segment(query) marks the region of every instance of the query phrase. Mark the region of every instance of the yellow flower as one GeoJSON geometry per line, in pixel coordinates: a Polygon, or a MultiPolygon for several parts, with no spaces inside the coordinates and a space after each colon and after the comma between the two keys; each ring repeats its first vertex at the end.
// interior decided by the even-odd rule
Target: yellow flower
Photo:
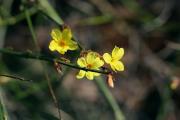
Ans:
{"type": "MultiPolygon", "coordinates": [[[[90,52],[84,57],[78,58],[77,63],[79,66],[85,68],[90,69],[99,70],[100,67],[103,66],[104,63],[100,58],[98,54],[99,53],[94,52],[90,52]]],[[[75,76],[79,79],[83,78],[85,75],[89,80],[93,80],[94,78],[94,76],[98,76],[101,74],[99,73],[88,71],[80,70],[77,76],[75,76]]]]}
{"type": "Polygon", "coordinates": [[[104,59],[106,63],[110,64],[110,65],[113,71],[114,70],[116,73],[116,69],[118,71],[123,71],[124,69],[124,65],[123,64],[120,60],[124,54],[124,49],[122,48],[120,48],[116,46],[115,47],[112,52],[112,55],[108,54],[110,53],[106,53],[103,55],[103,59],[104,59]]]}
{"type": "Polygon", "coordinates": [[[56,51],[55,50],[59,52],[60,54],[64,54],[64,53],[68,51],[66,50],[75,50],[79,47],[78,46],[76,42],[72,40],[72,34],[70,29],[68,28],[66,28],[62,31],[61,31],[58,29],[53,29],[51,33],[52,40],[49,45],[49,49],[52,51],[56,51]]]}

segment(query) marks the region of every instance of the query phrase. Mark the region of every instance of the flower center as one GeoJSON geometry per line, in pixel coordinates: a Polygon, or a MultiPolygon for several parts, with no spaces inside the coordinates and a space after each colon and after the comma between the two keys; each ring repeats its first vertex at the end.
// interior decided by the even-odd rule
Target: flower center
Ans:
{"type": "Polygon", "coordinates": [[[59,43],[59,44],[61,47],[65,47],[66,45],[66,44],[62,39],[59,43]]]}
{"type": "Polygon", "coordinates": [[[113,59],[110,61],[113,62],[115,60],[113,59]]]}
{"type": "Polygon", "coordinates": [[[87,66],[88,69],[92,68],[92,66],[93,65],[89,64],[87,66]]]}
{"type": "Polygon", "coordinates": [[[117,60],[113,58],[112,58],[111,62],[115,62],[117,60]]]}

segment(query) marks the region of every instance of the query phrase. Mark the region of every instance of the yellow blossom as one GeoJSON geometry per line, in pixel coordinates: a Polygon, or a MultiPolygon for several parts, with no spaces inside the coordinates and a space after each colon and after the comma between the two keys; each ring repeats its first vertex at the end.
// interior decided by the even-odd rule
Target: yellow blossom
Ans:
{"type": "Polygon", "coordinates": [[[120,48],[116,46],[115,47],[113,50],[111,56],[109,53],[105,53],[103,56],[103,60],[104,59],[106,63],[110,64],[110,65],[112,69],[112,70],[116,72],[116,70],[119,71],[123,71],[124,70],[124,66],[122,62],[120,60],[124,54],[124,49],[122,48],[120,48]]]}
{"type": "Polygon", "coordinates": [[[62,31],[61,31],[58,29],[53,29],[51,33],[52,40],[49,45],[49,49],[52,51],[56,51],[55,50],[59,52],[61,54],[66,54],[64,53],[68,51],[66,50],[75,50],[79,47],[78,46],[76,42],[72,40],[72,34],[70,29],[68,28],[66,28],[62,31]]]}
{"type": "MultiPolygon", "coordinates": [[[[90,69],[99,70],[100,67],[103,66],[104,63],[100,58],[98,54],[99,53],[94,52],[90,52],[84,57],[78,58],[77,63],[79,66],[85,68],[90,69]]],[[[75,76],[79,79],[83,78],[85,75],[89,80],[93,80],[94,78],[94,76],[98,76],[101,74],[99,73],[88,71],[80,70],[77,76],[75,76]]]]}

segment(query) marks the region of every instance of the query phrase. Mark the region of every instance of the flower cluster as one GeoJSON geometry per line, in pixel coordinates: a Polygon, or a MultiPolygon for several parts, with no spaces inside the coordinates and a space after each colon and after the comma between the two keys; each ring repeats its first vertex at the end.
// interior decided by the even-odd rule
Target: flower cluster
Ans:
{"type": "MultiPolygon", "coordinates": [[[[104,63],[100,58],[98,53],[94,52],[90,52],[84,57],[78,58],[77,63],[80,67],[85,68],[97,70],[104,65],[104,63]]],[[[88,71],[87,72],[83,70],[80,70],[79,74],[76,76],[79,80],[80,79],[84,77],[85,75],[89,80],[93,80],[94,76],[98,76],[101,74],[99,73],[88,71]]]]}
{"type": "MultiPolygon", "coordinates": [[[[82,68],[79,72],[76,77],[77,79],[81,79],[84,77],[85,77],[90,80],[93,80],[95,76],[100,76],[100,73],[95,71],[96,70],[103,70],[100,68],[104,68],[105,63],[109,65],[114,72],[120,71],[124,71],[124,66],[122,62],[120,61],[124,54],[124,49],[116,46],[115,47],[110,55],[109,53],[104,53],[102,56],[97,53],[98,52],[89,51],[85,54],[79,58],[78,57],[77,63],[80,68],[82,68]]],[[[49,45],[49,49],[52,51],[56,51],[60,53],[60,54],[64,54],[69,50],[77,50],[78,48],[78,43],[72,40],[72,34],[70,29],[68,28],[66,28],[62,30],[57,29],[53,29],[51,33],[52,40],[49,45]]],[[[113,85],[112,73],[108,74],[108,82],[111,87],[113,87],[114,83],[113,85]]]]}

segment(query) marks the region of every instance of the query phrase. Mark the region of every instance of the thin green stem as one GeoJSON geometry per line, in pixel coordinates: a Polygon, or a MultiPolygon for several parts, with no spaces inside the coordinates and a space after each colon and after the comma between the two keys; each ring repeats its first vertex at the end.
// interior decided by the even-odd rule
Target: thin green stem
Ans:
{"type": "Polygon", "coordinates": [[[116,120],[125,120],[125,117],[123,113],[120,108],[119,108],[117,103],[113,96],[112,95],[110,91],[104,81],[101,77],[100,77],[96,79],[96,82],[99,88],[103,93],[105,98],[106,98],[113,110],[114,111],[116,120]]]}
{"type": "Polygon", "coordinates": [[[0,49],[0,53],[3,53],[4,54],[13,56],[23,58],[31,59],[35,59],[49,62],[53,63],[56,62],[59,64],[67,66],[72,68],[81,70],[94,72],[98,73],[107,74],[111,73],[111,71],[105,70],[99,70],[89,69],[77,66],[76,64],[68,63],[63,61],[58,58],[53,57],[51,58],[41,54],[35,54],[31,52],[17,52],[7,49],[0,49]]]}
{"type": "Polygon", "coordinates": [[[21,81],[34,82],[32,80],[28,80],[24,78],[17,76],[4,74],[0,74],[0,76],[5,77],[16,79],[21,81]]]}
{"type": "MultiPolygon", "coordinates": [[[[0,19],[0,26],[13,25],[22,20],[26,18],[25,11],[18,14],[19,15],[9,17],[5,19],[0,19]]],[[[29,16],[31,16],[35,14],[36,12],[37,14],[38,9],[34,7],[28,9],[29,13],[29,16]]]]}
{"type": "Polygon", "coordinates": [[[2,99],[1,90],[0,88],[0,120],[8,120],[7,112],[5,108],[5,104],[4,106],[2,99]]]}
{"type": "MultiPolygon", "coordinates": [[[[45,66],[43,62],[41,62],[41,66],[42,65],[44,69],[43,69],[45,77],[47,81],[48,86],[50,91],[50,93],[53,99],[54,103],[57,108],[58,113],[59,117],[60,120],[61,120],[61,113],[59,108],[59,104],[57,99],[55,93],[51,84],[51,82],[49,78],[49,76],[45,68],[45,66]]],[[[33,41],[37,51],[40,52],[40,48],[38,44],[35,32],[33,26],[32,21],[29,14],[29,12],[26,8],[25,12],[28,25],[33,39],[33,41]]]]}
{"type": "Polygon", "coordinates": [[[49,76],[46,70],[44,70],[45,77],[48,83],[48,86],[53,99],[54,103],[58,110],[59,118],[61,120],[62,116],[61,118],[61,113],[59,107],[59,103],[56,96],[52,86],[51,83],[49,76]]]}
{"type": "Polygon", "coordinates": [[[37,40],[36,39],[36,35],[34,31],[33,25],[30,17],[30,13],[28,9],[25,9],[26,21],[27,19],[28,26],[29,28],[33,39],[32,39],[36,48],[37,51],[39,52],[40,51],[37,40]]]}

